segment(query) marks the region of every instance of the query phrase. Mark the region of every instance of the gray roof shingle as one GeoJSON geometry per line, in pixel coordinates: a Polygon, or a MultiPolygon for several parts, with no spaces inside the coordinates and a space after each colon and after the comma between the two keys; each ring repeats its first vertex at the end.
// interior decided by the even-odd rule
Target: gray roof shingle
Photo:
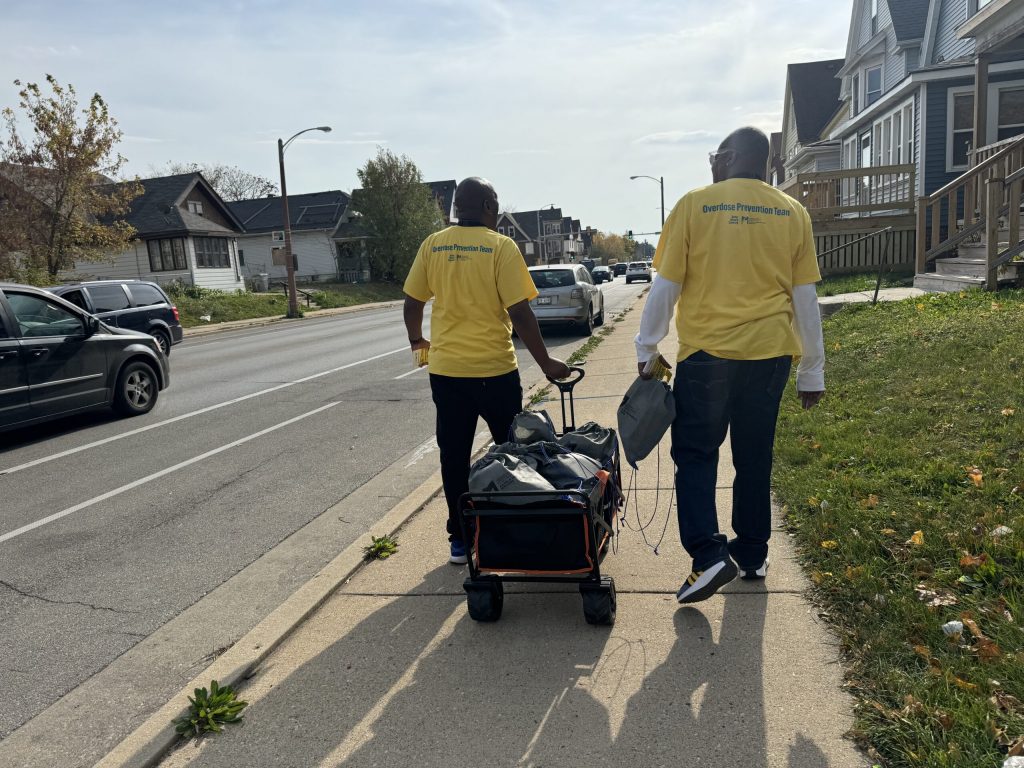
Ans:
{"type": "Polygon", "coordinates": [[[923,39],[926,23],[931,0],[887,0],[898,42],[923,39]]]}
{"type": "MultiPolygon", "coordinates": [[[[350,196],[339,190],[293,195],[288,195],[288,202],[290,223],[292,231],[311,230],[334,230],[349,204],[350,196]]],[[[234,201],[227,204],[244,225],[248,233],[261,233],[284,229],[283,207],[280,195],[250,200],[234,201]]]]}
{"type": "Polygon", "coordinates": [[[144,192],[133,200],[128,214],[121,218],[135,228],[139,237],[143,238],[166,234],[186,232],[203,233],[236,233],[244,230],[239,222],[237,229],[225,227],[205,217],[190,213],[179,206],[178,202],[197,184],[202,186],[212,200],[219,203],[226,218],[230,220],[235,217],[199,172],[187,173],[139,180],[144,192]]]}
{"type": "Polygon", "coordinates": [[[799,143],[809,143],[819,140],[821,133],[841,105],[839,99],[841,82],[836,76],[844,64],[844,59],[788,64],[788,74],[799,143]]]}

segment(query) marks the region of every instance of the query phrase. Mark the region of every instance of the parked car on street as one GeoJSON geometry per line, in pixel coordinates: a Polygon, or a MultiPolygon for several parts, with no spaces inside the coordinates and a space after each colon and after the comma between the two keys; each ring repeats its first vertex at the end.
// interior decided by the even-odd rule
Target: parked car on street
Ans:
{"type": "Polygon", "coordinates": [[[96,316],[107,325],[148,334],[156,338],[164,355],[169,355],[172,345],[179,343],[184,336],[177,308],[159,285],[153,282],[137,280],[103,280],[64,285],[48,288],[51,293],[57,295],[96,316]]]}
{"type": "Polygon", "coordinates": [[[614,275],[611,269],[605,266],[597,266],[590,271],[595,284],[600,284],[604,282],[610,282],[614,280],[614,275]]]}
{"type": "Polygon", "coordinates": [[[10,283],[0,283],[0,430],[20,427],[89,410],[110,406],[122,416],[147,414],[155,405],[160,391],[169,385],[170,377],[168,361],[154,336],[109,326],[79,307],[42,289],[10,283]]]}
{"type": "Polygon", "coordinates": [[[540,324],[571,323],[577,326],[584,336],[592,335],[594,327],[604,325],[604,294],[595,284],[588,270],[581,265],[564,264],[530,267],[529,271],[540,295],[530,303],[540,324]]]}
{"type": "Polygon", "coordinates": [[[616,277],[625,275],[628,267],[628,262],[619,262],[612,266],[613,275],[616,277]]]}
{"type": "Polygon", "coordinates": [[[627,284],[637,280],[641,280],[651,282],[652,280],[651,266],[647,262],[640,261],[636,262],[630,262],[625,274],[627,284]]]}

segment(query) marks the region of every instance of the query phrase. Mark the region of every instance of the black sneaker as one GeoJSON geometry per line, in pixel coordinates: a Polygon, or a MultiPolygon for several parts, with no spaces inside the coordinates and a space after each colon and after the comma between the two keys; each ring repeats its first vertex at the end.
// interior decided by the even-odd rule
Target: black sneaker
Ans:
{"type": "Polygon", "coordinates": [[[677,592],[677,601],[683,604],[703,601],[717,592],[720,588],[733,580],[737,574],[737,567],[729,557],[701,571],[693,571],[677,592]]]}

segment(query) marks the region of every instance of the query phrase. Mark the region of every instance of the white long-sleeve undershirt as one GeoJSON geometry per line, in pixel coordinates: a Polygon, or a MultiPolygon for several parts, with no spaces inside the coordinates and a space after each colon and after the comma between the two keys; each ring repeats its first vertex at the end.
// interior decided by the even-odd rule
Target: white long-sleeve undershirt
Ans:
{"type": "MultiPolygon", "coordinates": [[[[800,337],[803,351],[797,371],[797,389],[802,392],[813,392],[824,391],[824,351],[820,313],[814,283],[794,286],[792,297],[796,327],[800,337]]],[[[682,287],[682,285],[656,274],[645,305],[639,331],[635,338],[638,362],[645,363],[659,354],[658,345],[668,334],[682,287]]]]}

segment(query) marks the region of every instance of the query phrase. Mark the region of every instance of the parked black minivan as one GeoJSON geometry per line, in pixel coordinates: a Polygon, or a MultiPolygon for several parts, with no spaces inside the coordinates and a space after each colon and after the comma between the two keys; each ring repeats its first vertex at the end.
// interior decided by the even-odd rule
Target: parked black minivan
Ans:
{"type": "Polygon", "coordinates": [[[0,282],[0,432],[97,408],[112,406],[120,415],[133,416],[146,414],[155,406],[160,391],[170,385],[169,359],[159,351],[157,340],[150,335],[108,326],[78,307],[46,291],[29,286],[0,282]]]}
{"type": "Polygon", "coordinates": [[[51,287],[47,290],[96,316],[107,325],[149,334],[155,338],[165,355],[170,355],[171,346],[180,342],[184,336],[177,309],[160,286],[153,282],[137,280],[99,280],[51,287]]]}

